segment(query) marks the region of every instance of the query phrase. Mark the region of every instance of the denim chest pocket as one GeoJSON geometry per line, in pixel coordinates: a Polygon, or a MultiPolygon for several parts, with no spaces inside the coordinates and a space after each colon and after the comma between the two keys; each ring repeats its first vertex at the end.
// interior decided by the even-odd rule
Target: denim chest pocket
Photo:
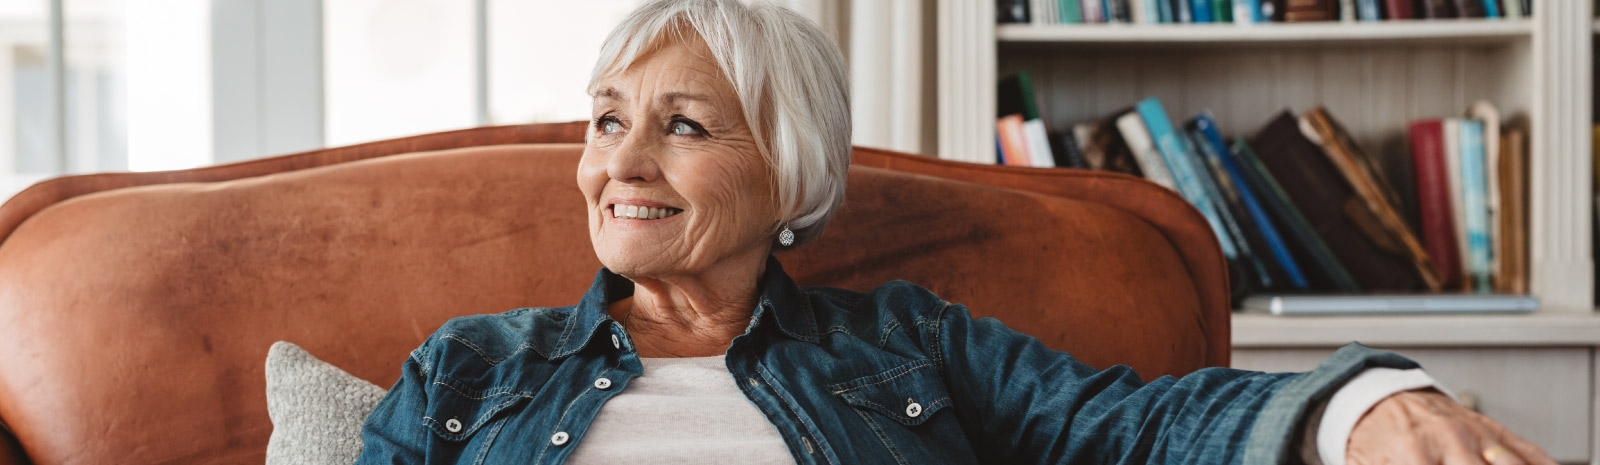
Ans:
{"type": "Polygon", "coordinates": [[[528,395],[506,388],[480,390],[452,382],[442,380],[433,382],[428,388],[428,402],[422,420],[434,435],[447,442],[465,445],[476,442],[482,448],[488,447],[498,429],[498,424],[519,406],[530,399],[528,395]],[[483,434],[479,434],[480,430],[486,430],[483,434]]]}
{"type": "Polygon", "coordinates": [[[829,386],[830,391],[846,403],[858,409],[872,412],[905,426],[912,427],[924,424],[951,405],[951,400],[935,365],[929,360],[923,359],[904,364],[876,374],[855,379],[829,386]]]}

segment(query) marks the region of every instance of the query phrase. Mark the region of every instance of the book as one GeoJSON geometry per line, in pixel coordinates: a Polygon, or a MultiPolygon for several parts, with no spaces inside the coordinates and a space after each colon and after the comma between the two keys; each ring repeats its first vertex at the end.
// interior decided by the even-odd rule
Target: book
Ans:
{"type": "Polygon", "coordinates": [[[1051,153],[1055,156],[1054,163],[1057,167],[1083,169],[1087,169],[1087,164],[1083,158],[1081,145],[1077,141],[1073,130],[1053,131],[1050,135],[1050,141],[1051,153]]]}
{"type": "Polygon", "coordinates": [[[1368,291],[1414,291],[1425,287],[1408,257],[1385,248],[1372,240],[1371,225],[1357,225],[1357,217],[1347,213],[1366,210],[1363,200],[1343,176],[1341,171],[1316,143],[1307,138],[1301,131],[1299,121],[1292,113],[1284,112],[1267,123],[1256,135],[1251,144],[1261,156],[1260,160],[1333,253],[1349,272],[1361,289],[1368,291]]]}
{"type": "Polygon", "coordinates": [[[1412,0],[1385,0],[1386,19],[1395,20],[1400,20],[1415,19],[1416,15],[1413,8],[1413,4],[1412,0]]]}
{"type": "Polygon", "coordinates": [[[1456,17],[1469,18],[1483,18],[1486,14],[1484,0],[1451,0],[1456,17]]]}
{"type": "Polygon", "coordinates": [[[996,0],[996,15],[997,23],[1003,24],[1012,23],[1029,23],[1029,0],[996,0]]]}
{"type": "Polygon", "coordinates": [[[1025,72],[1019,72],[999,80],[997,91],[997,117],[1013,114],[1021,114],[1024,121],[1041,118],[1040,105],[1035,93],[1030,73],[1025,72]]]}
{"type": "Polygon", "coordinates": [[[1473,314],[1496,313],[1530,313],[1539,309],[1539,302],[1536,297],[1516,295],[1469,295],[1425,294],[1421,295],[1373,295],[1351,296],[1289,295],[1264,295],[1252,296],[1244,300],[1242,308],[1246,313],[1269,313],[1275,315],[1364,315],[1387,314],[1473,314]]]}
{"type": "Polygon", "coordinates": [[[1321,237],[1314,226],[1297,207],[1284,189],[1255,154],[1246,137],[1240,136],[1236,140],[1228,156],[1238,168],[1247,185],[1253,189],[1274,223],[1282,227],[1284,242],[1299,262],[1311,288],[1349,293],[1361,292],[1360,285],[1321,237]]]}
{"type": "Polygon", "coordinates": [[[1357,2],[1362,0],[1338,0],[1336,16],[1339,21],[1344,22],[1355,22],[1357,19],[1357,2]]]}
{"type": "Polygon", "coordinates": [[[1066,24],[1084,23],[1081,1],[1077,0],[1059,0],[1057,7],[1059,11],[1059,23],[1066,24]]]}
{"type": "Polygon", "coordinates": [[[1081,0],[1080,5],[1085,23],[1102,23],[1106,22],[1104,0],[1081,0]]]}
{"type": "Polygon", "coordinates": [[[1264,22],[1260,0],[1232,0],[1232,22],[1239,24],[1254,24],[1264,22]]]}
{"type": "Polygon", "coordinates": [[[1490,18],[1499,18],[1502,16],[1499,9],[1498,0],[1482,0],[1482,4],[1485,12],[1485,17],[1490,18]]]}
{"type": "Polygon", "coordinates": [[[1452,286],[1458,283],[1461,274],[1459,253],[1455,230],[1454,209],[1451,203],[1453,190],[1445,158],[1443,120],[1430,119],[1413,122],[1409,127],[1409,136],[1423,238],[1426,249],[1444,286],[1452,286]]]}
{"type": "Polygon", "coordinates": [[[1196,173],[1206,193],[1217,206],[1217,212],[1238,254],[1237,260],[1242,263],[1231,269],[1235,270],[1230,279],[1242,284],[1256,283],[1258,286],[1242,286],[1234,296],[1239,299],[1253,288],[1267,289],[1272,286],[1271,273],[1262,257],[1251,244],[1250,234],[1254,231],[1247,232],[1242,213],[1228,199],[1210,163],[1200,152],[1202,147],[1194,130],[1186,130],[1184,143],[1190,147],[1189,154],[1194,157],[1193,163],[1199,167],[1196,173]]]}
{"type": "Polygon", "coordinates": [[[1159,22],[1159,16],[1151,13],[1157,11],[1156,2],[1162,0],[1132,0],[1130,3],[1130,16],[1133,23],[1138,24],[1155,24],[1159,22]]]}
{"type": "Polygon", "coordinates": [[[1129,112],[1116,118],[1116,125],[1145,178],[1155,183],[1176,191],[1178,188],[1171,174],[1170,168],[1158,152],[1153,139],[1140,116],[1137,112],[1129,112]]]}
{"type": "Polygon", "coordinates": [[[1463,181],[1461,167],[1461,145],[1460,130],[1462,118],[1444,118],[1441,126],[1448,181],[1450,186],[1450,206],[1452,211],[1453,227],[1460,274],[1455,278],[1460,284],[1461,290],[1472,291],[1472,284],[1468,276],[1465,261],[1468,254],[1465,219],[1465,207],[1462,187],[1463,181]]]}
{"type": "Polygon", "coordinates": [[[1171,22],[1185,24],[1194,22],[1194,13],[1192,7],[1191,0],[1173,0],[1174,20],[1171,22]]]}
{"type": "Polygon", "coordinates": [[[1251,192],[1227,165],[1223,155],[1227,150],[1213,119],[1207,112],[1195,117],[1186,125],[1194,144],[1198,149],[1217,189],[1217,195],[1227,207],[1228,212],[1239,229],[1237,239],[1241,244],[1241,252],[1249,257],[1257,278],[1256,283],[1259,289],[1273,289],[1279,279],[1275,276],[1286,276],[1292,286],[1297,289],[1304,289],[1308,286],[1302,275],[1291,259],[1288,269],[1283,268],[1282,262],[1288,251],[1276,235],[1276,231],[1258,204],[1253,208],[1245,201],[1245,194],[1251,192]],[[1266,237],[1269,233],[1274,237],[1266,237]]]}
{"type": "Polygon", "coordinates": [[[1346,215],[1356,222],[1376,245],[1408,259],[1427,291],[1438,292],[1443,288],[1422,243],[1400,213],[1398,193],[1387,180],[1381,171],[1375,170],[1376,163],[1354,141],[1342,125],[1323,107],[1316,106],[1301,118],[1301,128],[1310,137],[1314,134],[1326,157],[1332,161],[1356,195],[1357,202],[1348,203],[1344,209],[1346,215]]]}
{"type": "Polygon", "coordinates": [[[1212,1],[1206,0],[1185,0],[1190,2],[1189,8],[1192,16],[1192,22],[1197,23],[1207,23],[1218,22],[1213,17],[1213,11],[1211,7],[1212,1]]]}
{"type": "Polygon", "coordinates": [[[1452,5],[1452,0],[1419,0],[1418,4],[1421,6],[1419,17],[1432,19],[1457,17],[1456,12],[1452,5]]]}
{"type": "Polygon", "coordinates": [[[1156,13],[1158,17],[1158,22],[1163,23],[1173,23],[1176,16],[1173,7],[1172,0],[1157,0],[1157,5],[1156,13]]]}
{"type": "Polygon", "coordinates": [[[1199,168],[1195,163],[1196,158],[1189,151],[1184,139],[1173,127],[1159,100],[1154,97],[1148,97],[1136,103],[1135,107],[1171,174],[1178,191],[1184,198],[1194,205],[1210,224],[1226,257],[1237,260],[1238,252],[1229,235],[1213,201],[1207,194],[1197,172],[1199,168]]]}
{"type": "Polygon", "coordinates": [[[1286,0],[1284,4],[1283,21],[1290,22],[1319,21],[1331,21],[1337,19],[1337,3],[1333,0],[1286,0]]]}
{"type": "Polygon", "coordinates": [[[1363,21],[1378,21],[1383,20],[1379,4],[1379,0],[1355,0],[1356,19],[1363,21]]]}
{"type": "Polygon", "coordinates": [[[1132,109],[1128,108],[1094,124],[1085,153],[1085,158],[1091,169],[1095,169],[1122,173],[1140,177],[1144,176],[1116,125],[1116,117],[1132,109]]]}
{"type": "Polygon", "coordinates": [[[1227,0],[1213,0],[1209,2],[1211,9],[1211,17],[1213,22],[1224,23],[1229,23],[1233,22],[1232,17],[1232,7],[1227,0]]]}
{"type": "Polygon", "coordinates": [[[1503,12],[1505,17],[1511,19],[1520,19],[1526,16],[1522,7],[1522,3],[1517,0],[1506,0],[1503,5],[1503,12]]]}
{"type": "Polygon", "coordinates": [[[1526,133],[1519,128],[1507,128],[1500,139],[1501,155],[1499,162],[1500,174],[1501,212],[1499,225],[1503,246],[1501,250],[1504,255],[1497,262],[1495,290],[1502,293],[1523,294],[1528,293],[1528,186],[1527,182],[1528,164],[1526,146],[1526,133]]]}
{"type": "Polygon", "coordinates": [[[996,132],[1000,150],[999,158],[1002,165],[1009,166],[1026,166],[1025,162],[1028,158],[1026,151],[1026,144],[1021,127],[1023,122],[1021,114],[1013,114],[998,119],[996,125],[996,132]]]}
{"type": "Polygon", "coordinates": [[[1484,126],[1482,120],[1464,119],[1460,125],[1461,162],[1463,206],[1467,241],[1467,252],[1463,263],[1474,292],[1487,293],[1492,291],[1492,277],[1490,227],[1488,216],[1484,137],[1484,126]]]}
{"type": "Polygon", "coordinates": [[[1042,120],[1038,119],[1031,119],[1023,122],[1022,126],[1024,142],[1027,146],[1028,160],[1028,166],[1047,168],[1055,167],[1054,156],[1050,150],[1048,132],[1042,120]]]}
{"type": "Polygon", "coordinates": [[[1498,225],[1501,220],[1499,216],[1501,196],[1499,177],[1500,140],[1501,128],[1499,112],[1493,104],[1487,101],[1480,100],[1470,104],[1467,115],[1482,122],[1483,126],[1482,144],[1484,149],[1484,167],[1486,191],[1485,199],[1488,225],[1488,236],[1490,247],[1489,270],[1499,269],[1498,262],[1504,253],[1502,239],[1498,233],[1500,229],[1498,225]]]}
{"type": "Polygon", "coordinates": [[[1129,23],[1132,21],[1130,11],[1130,3],[1137,0],[1108,0],[1106,4],[1108,9],[1108,22],[1129,23]]]}

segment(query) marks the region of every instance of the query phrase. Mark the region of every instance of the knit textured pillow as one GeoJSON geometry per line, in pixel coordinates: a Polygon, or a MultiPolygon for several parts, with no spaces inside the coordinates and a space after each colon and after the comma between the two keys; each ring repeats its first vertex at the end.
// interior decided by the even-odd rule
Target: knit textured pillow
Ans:
{"type": "Polygon", "coordinates": [[[386,393],[385,389],[356,377],[313,356],[294,344],[280,340],[270,347],[266,363],[267,403],[273,430],[269,440],[266,463],[270,465],[291,464],[352,464],[358,457],[362,448],[360,431],[366,417],[386,393]]]}

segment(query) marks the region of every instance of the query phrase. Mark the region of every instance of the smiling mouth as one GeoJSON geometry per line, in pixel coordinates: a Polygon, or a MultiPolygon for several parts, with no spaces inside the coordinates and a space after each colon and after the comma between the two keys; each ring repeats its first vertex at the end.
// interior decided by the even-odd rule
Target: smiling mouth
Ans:
{"type": "Polygon", "coordinates": [[[611,209],[614,218],[622,218],[644,220],[651,220],[662,219],[677,215],[684,210],[668,207],[650,207],[631,205],[626,205],[612,204],[611,209]]]}

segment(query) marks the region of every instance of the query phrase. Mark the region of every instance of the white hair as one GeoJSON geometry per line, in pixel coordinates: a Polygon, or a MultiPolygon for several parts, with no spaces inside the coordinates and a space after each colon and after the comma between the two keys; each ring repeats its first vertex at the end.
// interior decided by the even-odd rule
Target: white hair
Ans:
{"type": "Polygon", "coordinates": [[[851,127],[849,101],[849,79],[842,53],[820,28],[801,15],[770,2],[747,5],[737,0],[655,0],[639,7],[608,35],[593,72],[588,91],[593,96],[602,80],[625,71],[634,62],[672,40],[683,40],[678,35],[685,28],[698,34],[733,87],[762,156],[773,173],[775,198],[783,215],[783,225],[793,230],[797,247],[818,237],[844,199],[851,153],[851,127]]]}

